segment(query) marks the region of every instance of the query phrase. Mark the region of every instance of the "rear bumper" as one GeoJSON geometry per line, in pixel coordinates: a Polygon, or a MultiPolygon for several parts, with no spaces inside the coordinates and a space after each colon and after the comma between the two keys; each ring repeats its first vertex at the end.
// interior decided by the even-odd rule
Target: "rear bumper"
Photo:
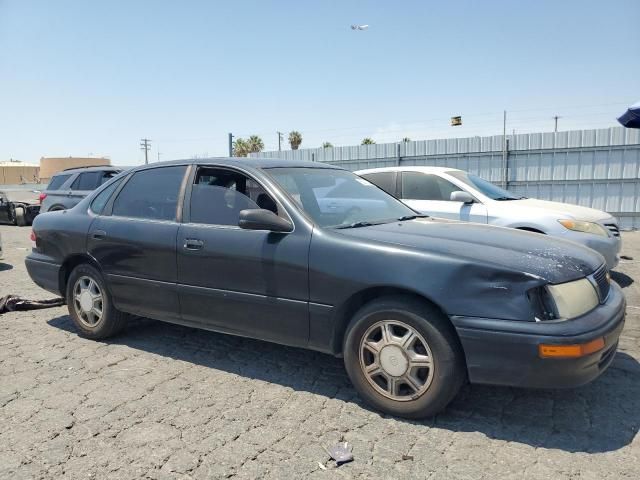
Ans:
{"type": "Polygon", "coordinates": [[[61,265],[55,264],[35,258],[32,253],[25,260],[25,264],[28,272],[31,278],[37,285],[46,290],[57,295],[65,295],[59,291],[59,276],[61,265]]]}
{"type": "Polygon", "coordinates": [[[620,288],[612,283],[610,294],[606,302],[587,314],[576,319],[562,322],[519,322],[469,317],[453,317],[452,319],[462,343],[466,358],[469,378],[472,383],[480,383],[524,387],[545,388],[574,387],[588,383],[603,373],[613,360],[625,319],[626,302],[620,288]],[[541,358],[538,353],[538,345],[543,344],[564,345],[583,344],[598,338],[604,338],[605,347],[594,353],[578,358],[541,358]]]}

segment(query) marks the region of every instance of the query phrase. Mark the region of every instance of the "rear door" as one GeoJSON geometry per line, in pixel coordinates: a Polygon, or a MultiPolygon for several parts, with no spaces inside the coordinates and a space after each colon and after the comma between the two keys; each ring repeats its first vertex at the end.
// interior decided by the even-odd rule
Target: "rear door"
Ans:
{"type": "Polygon", "coordinates": [[[254,208],[267,209],[290,220],[286,211],[261,184],[251,177],[235,169],[203,166],[198,168],[190,182],[185,199],[184,222],[178,231],[177,256],[181,310],[184,321],[221,331],[295,345],[307,345],[309,331],[308,308],[308,254],[311,234],[303,228],[287,233],[239,229],[238,224],[240,210],[254,208]]]}
{"type": "Polygon", "coordinates": [[[450,197],[452,192],[462,190],[450,181],[435,174],[429,174],[416,171],[402,171],[401,176],[401,198],[403,202],[419,212],[436,217],[480,223],[487,223],[487,211],[485,206],[480,203],[467,204],[460,202],[451,201],[450,197]]]}
{"type": "Polygon", "coordinates": [[[386,172],[377,172],[369,173],[361,175],[361,176],[377,186],[394,197],[398,197],[397,178],[397,171],[388,171],[386,172]]]}
{"type": "MultiPolygon", "coordinates": [[[[105,274],[117,308],[130,313],[166,320],[180,320],[177,288],[176,249],[176,238],[179,226],[178,213],[187,166],[180,165],[153,168],[132,173],[123,183],[91,225],[88,237],[88,251],[100,264],[105,274]]],[[[99,194],[94,201],[99,200],[99,194]]]]}

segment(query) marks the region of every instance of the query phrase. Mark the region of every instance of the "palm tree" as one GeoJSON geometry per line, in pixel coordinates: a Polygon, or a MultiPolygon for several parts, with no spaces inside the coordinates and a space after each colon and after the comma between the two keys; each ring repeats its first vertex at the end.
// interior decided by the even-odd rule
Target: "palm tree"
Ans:
{"type": "Polygon", "coordinates": [[[372,145],[376,143],[374,140],[369,137],[367,137],[362,140],[361,145],[372,145]]]}
{"type": "Polygon", "coordinates": [[[333,148],[333,144],[329,142],[324,142],[322,145],[323,148],[333,148]]]}
{"type": "Polygon", "coordinates": [[[233,152],[234,156],[239,157],[246,157],[250,150],[250,146],[248,141],[242,138],[237,138],[233,144],[233,152]]]}
{"type": "Polygon", "coordinates": [[[402,140],[402,142],[409,142],[412,140],[408,137],[404,137],[402,140]]]}
{"type": "Polygon", "coordinates": [[[262,139],[257,135],[252,135],[247,139],[248,151],[250,153],[254,153],[261,152],[264,148],[264,144],[262,139]]]}
{"type": "Polygon", "coordinates": [[[300,132],[296,131],[292,131],[289,133],[288,140],[289,142],[292,150],[297,150],[302,142],[302,136],[300,132]]]}

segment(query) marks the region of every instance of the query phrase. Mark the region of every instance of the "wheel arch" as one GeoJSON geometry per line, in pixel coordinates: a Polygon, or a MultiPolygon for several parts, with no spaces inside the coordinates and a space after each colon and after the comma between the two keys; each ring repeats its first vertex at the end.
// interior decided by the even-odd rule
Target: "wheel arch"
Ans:
{"type": "Polygon", "coordinates": [[[101,272],[103,272],[96,260],[87,254],[76,254],[65,259],[59,271],[59,277],[58,281],[59,285],[59,289],[62,296],[66,295],[67,282],[71,273],[78,265],[85,264],[89,264],[101,272]]]}
{"type": "Polygon", "coordinates": [[[331,341],[331,350],[334,354],[342,356],[343,350],[343,345],[344,337],[348,327],[356,312],[363,306],[376,299],[389,296],[406,296],[423,303],[428,304],[440,311],[447,320],[459,343],[462,350],[462,345],[454,326],[444,309],[437,303],[423,294],[406,288],[391,286],[373,286],[355,293],[339,306],[334,315],[334,322],[333,333],[331,341]]]}
{"type": "Polygon", "coordinates": [[[538,228],[527,226],[517,226],[519,227],[514,227],[514,228],[519,230],[531,232],[533,233],[546,234],[545,232],[538,228]]]}

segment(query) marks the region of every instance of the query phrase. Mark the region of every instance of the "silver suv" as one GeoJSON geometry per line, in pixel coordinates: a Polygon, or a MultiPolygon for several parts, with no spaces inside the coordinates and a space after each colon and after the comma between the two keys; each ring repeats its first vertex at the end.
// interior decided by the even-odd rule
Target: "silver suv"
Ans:
{"type": "Polygon", "coordinates": [[[40,195],[40,213],[51,211],[70,209],[78,203],[91,192],[104,183],[121,172],[120,168],[105,166],[97,167],[84,167],[67,169],[54,175],[51,179],[47,187],[40,195]]]}

